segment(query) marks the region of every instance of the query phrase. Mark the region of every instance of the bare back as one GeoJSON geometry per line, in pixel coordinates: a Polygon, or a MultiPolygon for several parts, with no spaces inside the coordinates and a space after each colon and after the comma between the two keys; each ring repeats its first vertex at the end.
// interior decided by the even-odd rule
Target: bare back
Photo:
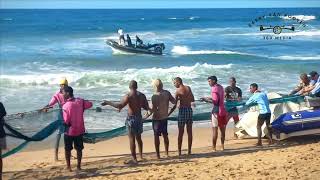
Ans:
{"type": "Polygon", "coordinates": [[[175,101],[170,92],[166,90],[162,90],[162,91],[155,93],[152,97],[153,113],[153,119],[156,120],[162,120],[167,118],[168,116],[169,102],[175,103],[173,102],[175,101]]]}
{"type": "Polygon", "coordinates": [[[137,115],[141,116],[141,108],[148,110],[148,102],[145,95],[142,93],[138,91],[132,91],[127,94],[128,106],[128,115],[137,115]]]}
{"type": "Polygon", "coordinates": [[[191,103],[194,102],[194,96],[192,92],[190,87],[188,86],[181,85],[179,86],[181,87],[177,88],[176,93],[176,99],[180,101],[180,107],[191,107],[191,103]]]}

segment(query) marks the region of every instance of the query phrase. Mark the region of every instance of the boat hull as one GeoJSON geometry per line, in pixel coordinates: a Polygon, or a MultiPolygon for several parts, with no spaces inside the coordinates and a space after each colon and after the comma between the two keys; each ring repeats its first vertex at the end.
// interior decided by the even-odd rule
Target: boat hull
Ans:
{"type": "Polygon", "coordinates": [[[133,47],[119,45],[116,41],[111,40],[107,40],[106,43],[108,45],[114,50],[116,50],[116,52],[123,52],[131,54],[143,54],[158,55],[162,55],[162,49],[161,52],[157,52],[153,50],[149,49],[145,49],[133,47]]]}
{"type": "Polygon", "coordinates": [[[300,131],[304,131],[314,129],[319,129],[320,127],[320,110],[305,110],[303,111],[290,112],[280,115],[277,119],[272,122],[272,128],[274,132],[279,133],[283,133],[287,134],[296,132],[300,131]]]}

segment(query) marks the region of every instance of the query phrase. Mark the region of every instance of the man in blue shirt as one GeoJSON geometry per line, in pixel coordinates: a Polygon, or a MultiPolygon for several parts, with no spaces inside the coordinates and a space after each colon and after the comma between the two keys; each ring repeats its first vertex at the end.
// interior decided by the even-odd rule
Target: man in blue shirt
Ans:
{"type": "Polygon", "coordinates": [[[268,131],[269,137],[269,144],[272,144],[272,138],[270,122],[271,116],[271,112],[269,106],[269,101],[267,96],[266,93],[264,93],[258,90],[258,85],[255,83],[254,83],[250,85],[250,92],[253,93],[253,94],[246,103],[246,105],[249,105],[255,103],[258,105],[259,109],[259,114],[257,124],[258,141],[257,146],[262,146],[261,135],[262,137],[262,130],[261,128],[265,121],[268,131]]]}

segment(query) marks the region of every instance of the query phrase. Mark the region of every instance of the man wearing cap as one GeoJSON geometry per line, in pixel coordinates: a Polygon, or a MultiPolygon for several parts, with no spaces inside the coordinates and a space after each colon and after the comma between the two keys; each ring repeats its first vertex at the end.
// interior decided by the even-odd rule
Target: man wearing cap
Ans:
{"type": "MultiPolygon", "coordinates": [[[[48,109],[53,107],[54,105],[58,103],[60,109],[61,109],[63,105],[64,105],[66,101],[62,93],[62,89],[66,86],[68,86],[68,82],[66,78],[62,78],[59,82],[60,87],[59,91],[56,92],[51,99],[48,105],[45,106],[42,110],[42,111],[47,112],[48,109]]],[[[64,127],[62,123],[62,118],[61,121],[61,125],[58,131],[57,138],[56,136],[55,151],[55,161],[58,161],[58,154],[59,144],[61,136],[64,132],[64,127]]]]}
{"type": "Polygon", "coordinates": [[[221,134],[221,147],[223,151],[224,149],[225,133],[227,122],[228,124],[227,113],[224,104],[224,91],[223,87],[219,84],[216,82],[218,81],[216,76],[212,76],[208,77],[208,83],[211,88],[211,97],[200,98],[203,101],[209,102],[213,104],[212,115],[211,119],[212,121],[212,125],[213,135],[212,140],[213,150],[216,151],[216,143],[218,136],[218,127],[219,127],[221,134]]]}
{"type": "Polygon", "coordinates": [[[314,95],[318,97],[320,97],[320,78],[319,74],[315,71],[313,71],[309,73],[310,77],[313,82],[314,83],[312,83],[307,87],[301,90],[301,94],[309,94],[314,95]]]}

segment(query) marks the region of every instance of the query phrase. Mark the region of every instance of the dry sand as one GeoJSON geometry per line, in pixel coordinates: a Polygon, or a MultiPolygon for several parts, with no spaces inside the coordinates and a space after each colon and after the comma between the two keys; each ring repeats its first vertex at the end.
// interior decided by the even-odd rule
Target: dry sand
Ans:
{"type": "MultiPolygon", "coordinates": [[[[59,157],[62,160],[58,162],[53,162],[53,149],[25,151],[9,157],[4,160],[4,179],[319,179],[320,175],[320,136],[312,136],[292,139],[278,143],[272,146],[265,145],[261,148],[254,147],[256,140],[252,139],[232,140],[232,130],[229,130],[228,139],[225,146],[226,150],[222,151],[212,152],[211,147],[211,130],[208,128],[194,128],[194,134],[193,155],[179,158],[176,151],[177,147],[177,132],[170,132],[170,157],[165,157],[163,153],[161,154],[163,158],[158,161],[155,157],[152,132],[146,132],[143,134],[144,146],[144,160],[140,160],[139,165],[131,165],[125,164],[130,158],[128,140],[126,136],[116,138],[95,144],[85,144],[82,172],[69,172],[65,170],[65,166],[63,148],[60,149],[59,157]]],[[[72,158],[72,164],[74,170],[75,168],[76,159],[72,158]]],[[[186,149],[187,140],[185,134],[184,145],[186,149]]],[[[163,150],[163,143],[161,140],[161,149],[163,150]]],[[[75,156],[74,150],[72,155],[75,156]]]]}

